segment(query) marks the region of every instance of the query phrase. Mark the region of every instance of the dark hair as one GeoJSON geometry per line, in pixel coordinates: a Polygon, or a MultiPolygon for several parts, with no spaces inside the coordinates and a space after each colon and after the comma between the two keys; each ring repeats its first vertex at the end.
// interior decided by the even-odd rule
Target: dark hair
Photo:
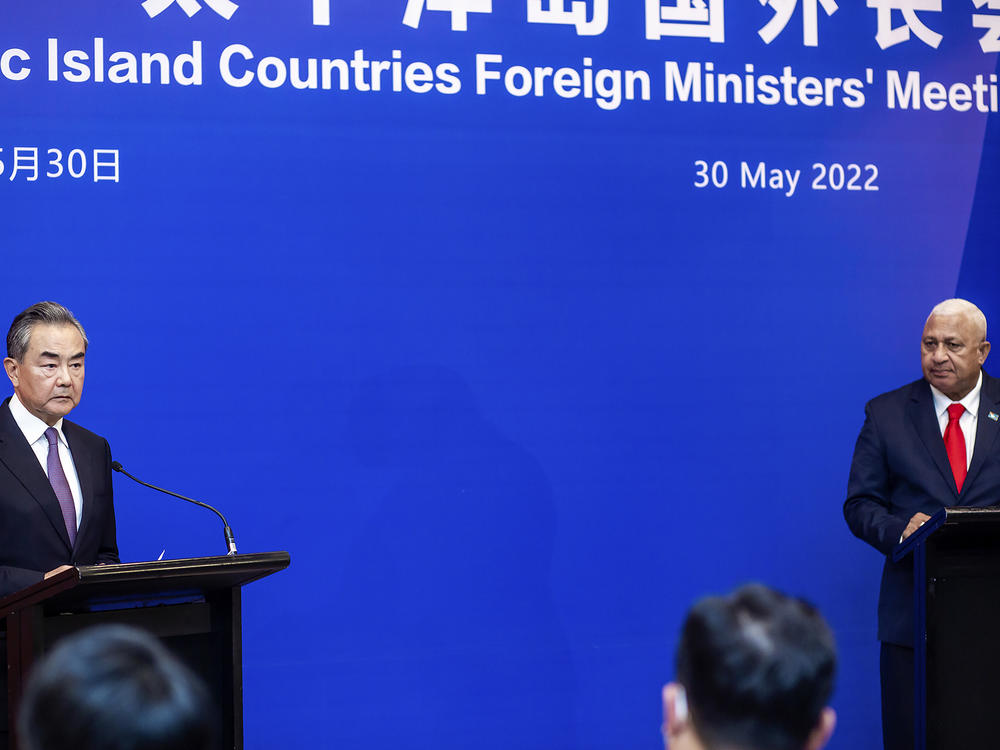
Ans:
{"type": "Polygon", "coordinates": [[[836,668],[836,654],[832,632],[817,610],[809,604],[758,584],[749,584],[727,596],[705,598],[694,605],[684,624],[676,658],[676,679],[687,691],[691,721],[697,734],[708,748],[733,746],[758,750],[801,750],[818,722],[832,692],[836,668]]]}
{"type": "Polygon", "coordinates": [[[61,325],[67,324],[76,327],[84,341],[84,351],[88,345],[88,339],[82,326],[69,310],[57,303],[49,301],[44,301],[35,304],[18,314],[14,319],[9,329],[6,340],[7,356],[20,362],[23,358],[28,349],[32,330],[36,324],[61,325]]]}
{"type": "Polygon", "coordinates": [[[117,625],[91,628],[64,639],[32,672],[19,715],[19,729],[22,746],[28,750],[209,750],[215,747],[215,731],[207,696],[201,683],[152,636],[133,628],[117,625]]]}

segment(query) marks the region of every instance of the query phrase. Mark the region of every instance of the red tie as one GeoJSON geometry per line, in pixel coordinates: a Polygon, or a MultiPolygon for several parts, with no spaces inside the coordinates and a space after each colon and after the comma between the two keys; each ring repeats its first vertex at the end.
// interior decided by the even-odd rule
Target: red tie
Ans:
{"type": "Polygon", "coordinates": [[[948,457],[953,473],[958,491],[961,491],[967,472],[966,447],[964,435],[961,429],[959,421],[966,408],[960,403],[953,403],[948,408],[949,420],[944,433],[944,441],[948,457]]]}

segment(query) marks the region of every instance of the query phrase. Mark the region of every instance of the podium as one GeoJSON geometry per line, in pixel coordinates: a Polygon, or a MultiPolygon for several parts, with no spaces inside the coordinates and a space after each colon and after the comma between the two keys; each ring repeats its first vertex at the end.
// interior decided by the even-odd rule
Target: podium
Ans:
{"type": "Polygon", "coordinates": [[[995,716],[1000,704],[1000,508],[955,507],[941,510],[896,548],[892,557],[897,561],[912,555],[914,575],[915,750],[953,750],[957,748],[983,748],[996,746],[995,716]]]}
{"type": "Polygon", "coordinates": [[[264,553],[118,564],[71,568],[0,600],[0,615],[6,635],[7,677],[7,711],[11,750],[16,747],[16,714],[32,664],[65,636],[92,625],[114,623],[134,626],[151,633],[205,682],[218,710],[221,748],[236,750],[243,749],[241,586],[288,567],[290,559],[287,552],[264,553]]]}

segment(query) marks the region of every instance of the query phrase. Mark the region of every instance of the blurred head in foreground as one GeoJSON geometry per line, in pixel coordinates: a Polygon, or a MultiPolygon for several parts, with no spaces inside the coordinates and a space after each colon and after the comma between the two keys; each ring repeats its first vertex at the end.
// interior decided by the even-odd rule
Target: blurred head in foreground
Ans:
{"type": "Polygon", "coordinates": [[[114,625],[91,628],[64,639],[32,671],[19,714],[20,746],[25,750],[215,750],[215,733],[209,699],[201,682],[152,636],[132,628],[114,625]]]}
{"type": "Polygon", "coordinates": [[[818,750],[826,744],[835,726],[835,712],[827,706],[834,684],[836,658],[833,634],[817,610],[808,604],[758,584],[743,586],[727,596],[708,597],[696,603],[686,617],[676,655],[676,680],[663,687],[664,742],[668,750],[818,750]]]}

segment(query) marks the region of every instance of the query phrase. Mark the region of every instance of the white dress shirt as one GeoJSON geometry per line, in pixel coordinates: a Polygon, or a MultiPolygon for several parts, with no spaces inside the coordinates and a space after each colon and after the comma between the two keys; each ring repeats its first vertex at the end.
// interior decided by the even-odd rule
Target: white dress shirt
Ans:
{"type": "MultiPolygon", "coordinates": [[[[9,401],[9,408],[14,419],[36,456],[44,473],[48,476],[47,462],[49,447],[45,432],[50,426],[29,412],[20,401],[15,393],[9,401]]],[[[82,492],[79,479],[68,443],[62,431],[63,420],[61,417],[54,426],[58,434],[58,447],[61,464],[72,494],[75,506],[77,526],[78,531],[82,514],[82,492]]]]}
{"type": "Polygon", "coordinates": [[[963,398],[956,402],[931,385],[935,409],[942,437],[949,421],[948,407],[953,403],[960,403],[966,408],[959,421],[966,445],[966,469],[971,464],[975,444],[981,389],[983,379],[981,369],[976,386],[963,398]]]}

